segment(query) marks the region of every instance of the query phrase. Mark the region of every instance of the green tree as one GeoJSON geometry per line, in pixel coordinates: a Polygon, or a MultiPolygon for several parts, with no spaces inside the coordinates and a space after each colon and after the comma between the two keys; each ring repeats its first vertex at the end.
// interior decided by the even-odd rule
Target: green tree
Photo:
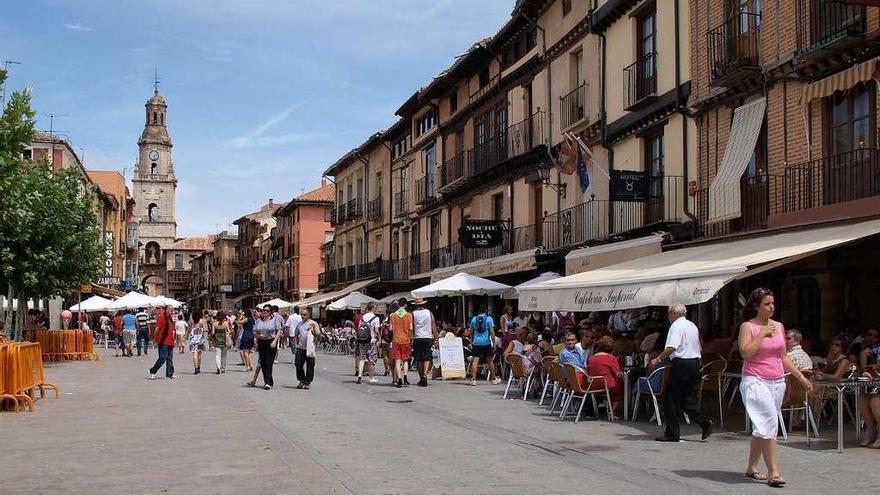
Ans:
{"type": "MultiPolygon", "coordinates": [[[[21,329],[28,298],[41,298],[68,295],[81,285],[90,282],[100,271],[104,255],[101,245],[93,191],[85,187],[76,168],[64,168],[55,176],[46,160],[32,162],[23,158],[23,150],[33,140],[35,112],[31,109],[29,91],[16,91],[11,96],[0,119],[0,287],[6,287],[10,300],[16,296],[19,301],[15,328],[21,329]]],[[[21,337],[20,330],[15,336],[8,330],[10,336],[21,337]]],[[[0,83],[6,75],[0,73],[0,83]]]]}

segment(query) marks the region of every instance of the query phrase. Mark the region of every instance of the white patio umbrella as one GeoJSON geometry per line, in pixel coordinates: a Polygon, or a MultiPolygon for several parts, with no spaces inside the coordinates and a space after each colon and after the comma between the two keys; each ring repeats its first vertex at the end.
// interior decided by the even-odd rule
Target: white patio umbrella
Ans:
{"type": "Polygon", "coordinates": [[[377,303],[380,301],[376,299],[361,293],[362,292],[355,291],[335,301],[327,306],[327,309],[332,311],[353,310],[359,310],[369,302],[377,303]]]}
{"type": "Polygon", "coordinates": [[[151,306],[154,307],[164,307],[169,305],[176,309],[183,305],[183,303],[172,298],[164,296],[158,296],[154,297],[153,296],[154,302],[151,306]]]}
{"type": "Polygon", "coordinates": [[[150,307],[154,304],[155,298],[138,292],[129,292],[129,293],[115,301],[110,302],[107,306],[107,310],[115,310],[134,309],[150,307]]]}
{"type": "Polygon", "coordinates": [[[271,300],[257,305],[257,308],[261,308],[266,305],[271,306],[277,306],[281,309],[292,307],[294,304],[286,301],[279,298],[276,298],[271,300]]]}
{"type": "Polygon", "coordinates": [[[545,272],[534,278],[521,283],[504,293],[503,298],[508,299],[519,299],[520,295],[520,291],[522,288],[531,286],[546,281],[555,279],[560,277],[559,273],[551,272],[545,272]]]}
{"type": "Polygon", "coordinates": [[[109,304],[114,301],[95,295],[75,305],[74,305],[69,308],[70,311],[84,311],[88,312],[97,311],[102,311],[106,310],[109,304]]]}
{"type": "Polygon", "coordinates": [[[511,288],[511,286],[468,274],[463,272],[459,272],[453,276],[411,291],[413,297],[429,298],[447,296],[460,296],[462,299],[462,317],[464,323],[465,315],[465,296],[474,295],[500,295],[511,288]]]}

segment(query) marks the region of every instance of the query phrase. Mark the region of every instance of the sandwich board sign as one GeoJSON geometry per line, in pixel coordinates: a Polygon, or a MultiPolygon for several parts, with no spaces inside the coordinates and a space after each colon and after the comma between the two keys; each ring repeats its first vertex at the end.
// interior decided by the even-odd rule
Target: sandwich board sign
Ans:
{"type": "Polygon", "coordinates": [[[441,376],[443,380],[455,378],[465,378],[466,374],[466,368],[464,359],[462,338],[455,336],[452,332],[448,332],[445,336],[439,340],[439,346],[441,366],[441,376]]]}

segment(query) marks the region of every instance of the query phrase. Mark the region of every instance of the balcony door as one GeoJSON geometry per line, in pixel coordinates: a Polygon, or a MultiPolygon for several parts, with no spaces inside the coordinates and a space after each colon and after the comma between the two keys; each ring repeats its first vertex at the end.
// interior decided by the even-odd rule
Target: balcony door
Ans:
{"type": "Polygon", "coordinates": [[[664,134],[660,132],[649,136],[644,139],[645,153],[645,170],[648,176],[648,198],[645,203],[644,224],[648,225],[662,221],[665,217],[664,186],[664,134]]]}
{"type": "Polygon", "coordinates": [[[638,38],[637,51],[638,62],[637,83],[636,91],[638,100],[642,99],[656,91],[657,76],[656,43],[656,11],[652,8],[638,16],[638,25],[637,34],[638,38]]]}
{"type": "Polygon", "coordinates": [[[825,145],[826,152],[822,165],[824,204],[831,204],[880,195],[880,174],[875,140],[876,116],[875,81],[860,84],[850,90],[838,92],[827,99],[826,114],[828,134],[825,145]]]}
{"type": "Polygon", "coordinates": [[[729,24],[725,27],[730,31],[729,44],[726,48],[730,51],[728,60],[734,61],[739,65],[758,66],[757,56],[759,49],[758,34],[761,26],[762,0],[729,0],[727,7],[727,17],[729,24]]]}

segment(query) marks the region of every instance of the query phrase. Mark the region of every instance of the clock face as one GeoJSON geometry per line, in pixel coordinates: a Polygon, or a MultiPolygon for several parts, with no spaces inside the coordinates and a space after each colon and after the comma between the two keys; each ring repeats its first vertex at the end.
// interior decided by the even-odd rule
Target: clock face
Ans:
{"type": "Polygon", "coordinates": [[[159,154],[157,150],[153,149],[154,150],[150,150],[149,154],[149,158],[152,160],[158,160],[159,156],[159,154]]]}

